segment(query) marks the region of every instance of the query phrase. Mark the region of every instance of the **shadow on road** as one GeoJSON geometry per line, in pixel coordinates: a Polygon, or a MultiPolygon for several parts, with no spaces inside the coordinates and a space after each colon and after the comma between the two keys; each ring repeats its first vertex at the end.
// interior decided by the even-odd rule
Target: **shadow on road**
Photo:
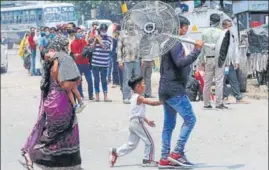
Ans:
{"type": "Polygon", "coordinates": [[[195,166],[190,169],[208,168],[223,168],[232,169],[236,169],[241,168],[245,166],[244,164],[227,165],[210,165],[203,163],[197,163],[199,164],[195,164],[195,166]]]}
{"type": "Polygon", "coordinates": [[[136,167],[134,166],[142,167],[141,164],[130,164],[128,165],[115,165],[114,167],[124,168],[125,167],[136,167]]]}
{"type": "MultiPolygon", "coordinates": [[[[179,167],[175,168],[178,169],[186,169],[190,170],[190,169],[194,170],[192,169],[207,168],[220,168],[235,169],[241,168],[245,166],[244,164],[227,165],[208,165],[204,163],[197,163],[199,164],[194,164],[196,165],[190,168],[182,167],[177,168],[179,167]]],[[[132,164],[128,165],[118,165],[113,167],[116,167],[120,168],[131,167],[141,167],[141,164],[132,164]]]]}

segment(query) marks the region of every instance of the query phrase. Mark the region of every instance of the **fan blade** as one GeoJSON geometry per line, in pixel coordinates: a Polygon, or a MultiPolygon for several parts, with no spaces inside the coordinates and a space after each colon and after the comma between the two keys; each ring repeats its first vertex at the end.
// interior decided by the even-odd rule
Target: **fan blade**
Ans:
{"type": "Polygon", "coordinates": [[[145,13],[141,11],[136,11],[138,12],[131,12],[130,15],[130,20],[137,26],[142,30],[144,29],[144,26],[148,21],[149,20],[145,13]]]}

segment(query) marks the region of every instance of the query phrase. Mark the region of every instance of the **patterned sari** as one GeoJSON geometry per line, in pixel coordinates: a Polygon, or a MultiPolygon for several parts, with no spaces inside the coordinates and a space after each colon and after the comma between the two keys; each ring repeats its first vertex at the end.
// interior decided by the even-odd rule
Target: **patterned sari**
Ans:
{"type": "Polygon", "coordinates": [[[77,121],[76,116],[73,112],[69,99],[65,91],[64,92],[52,77],[50,80],[49,92],[46,98],[41,97],[38,119],[35,125],[22,150],[25,153],[29,153],[30,156],[33,162],[43,169],[55,169],[59,170],[62,169],[67,170],[80,169],[81,162],[79,140],[79,133],[77,121]]]}

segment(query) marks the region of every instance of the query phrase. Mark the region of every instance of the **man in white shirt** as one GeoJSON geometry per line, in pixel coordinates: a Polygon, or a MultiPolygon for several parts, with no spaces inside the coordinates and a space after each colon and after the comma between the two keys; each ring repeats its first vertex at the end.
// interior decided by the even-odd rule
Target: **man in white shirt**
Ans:
{"type": "Polygon", "coordinates": [[[234,30],[235,27],[232,27],[233,25],[231,20],[227,19],[225,19],[222,24],[223,29],[229,29],[231,34],[230,43],[227,56],[226,65],[228,71],[225,76],[224,80],[223,97],[224,98],[228,99],[229,94],[228,89],[226,83],[227,80],[231,86],[232,91],[237,103],[246,103],[246,101],[244,101],[242,95],[240,91],[240,85],[236,73],[239,68],[240,57],[238,51],[238,40],[236,34],[234,30]]]}

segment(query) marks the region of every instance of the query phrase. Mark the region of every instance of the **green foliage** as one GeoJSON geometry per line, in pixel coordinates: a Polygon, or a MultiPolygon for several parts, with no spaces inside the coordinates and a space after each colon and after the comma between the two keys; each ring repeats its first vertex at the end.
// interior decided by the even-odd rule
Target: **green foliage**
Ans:
{"type": "Polygon", "coordinates": [[[96,10],[97,8],[97,18],[100,19],[106,19],[113,18],[117,16],[121,15],[121,1],[109,0],[90,1],[89,0],[85,1],[64,0],[63,0],[60,2],[64,2],[73,3],[75,6],[76,10],[78,14],[78,16],[84,15],[85,19],[86,20],[91,19],[91,10],[95,8],[96,10]]]}

